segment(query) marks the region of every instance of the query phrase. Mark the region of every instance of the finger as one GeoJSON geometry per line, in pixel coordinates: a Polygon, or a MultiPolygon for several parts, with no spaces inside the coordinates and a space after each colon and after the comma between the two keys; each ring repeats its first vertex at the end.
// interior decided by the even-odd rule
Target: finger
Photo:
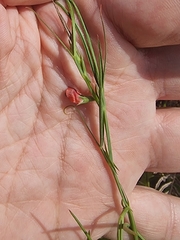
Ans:
{"type": "Polygon", "coordinates": [[[28,5],[26,6],[31,5],[36,5],[45,3],[50,2],[52,1],[48,0],[5,0],[1,2],[0,0],[0,3],[4,6],[17,6],[22,5],[20,6],[24,5],[28,5]]]}
{"type": "Polygon", "coordinates": [[[148,171],[163,172],[176,172],[180,171],[180,116],[180,111],[177,107],[172,109],[161,109],[157,110],[157,113],[156,124],[154,128],[154,132],[151,139],[151,145],[152,147],[150,156],[151,160],[150,167],[149,165],[148,171]]]}
{"type": "Polygon", "coordinates": [[[150,1],[141,1],[135,0],[121,1],[115,0],[109,1],[103,1],[103,5],[106,7],[106,11],[108,16],[115,26],[117,26],[119,32],[121,33],[134,45],[138,47],[147,47],[180,44],[180,9],[180,2],[175,0],[170,1],[168,0],[162,0],[158,1],[154,0],[150,1]]]}
{"type": "Polygon", "coordinates": [[[161,193],[149,188],[140,187],[136,187],[132,195],[132,206],[137,226],[140,233],[144,236],[146,240],[160,240],[158,239],[169,240],[169,239],[174,240],[179,239],[180,233],[180,199],[172,196],[161,193]]]}
{"type": "MultiPolygon", "coordinates": [[[[1,4],[0,6],[0,30],[1,34],[0,35],[0,46],[2,46],[0,52],[0,59],[4,58],[11,50],[13,46],[14,40],[12,37],[10,29],[10,25],[7,13],[5,9],[1,4]]],[[[14,14],[12,11],[12,19],[14,14]]]]}
{"type": "MultiPolygon", "coordinates": [[[[172,196],[161,193],[150,188],[140,187],[138,185],[132,194],[132,201],[131,205],[135,218],[136,225],[138,230],[143,237],[147,240],[161,240],[159,239],[168,240],[175,240],[179,239],[180,233],[180,229],[179,225],[180,219],[180,199],[172,196]]],[[[113,240],[117,239],[117,230],[115,226],[109,233],[104,236],[113,240]]],[[[131,239],[125,234],[125,239],[131,239]]]]}
{"type": "Polygon", "coordinates": [[[143,60],[143,65],[137,64],[138,73],[139,72],[142,77],[148,80],[152,80],[153,81],[153,85],[156,91],[157,95],[157,99],[171,100],[175,100],[180,99],[180,80],[179,82],[180,70],[179,66],[180,58],[180,45],[176,46],[170,46],[166,47],[154,48],[139,50],[139,53],[142,54],[143,60]]]}

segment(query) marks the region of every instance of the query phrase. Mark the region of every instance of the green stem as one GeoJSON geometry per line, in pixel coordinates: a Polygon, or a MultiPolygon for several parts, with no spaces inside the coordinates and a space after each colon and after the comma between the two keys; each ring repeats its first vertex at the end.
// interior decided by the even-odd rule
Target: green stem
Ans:
{"type": "MultiPolygon", "coordinates": [[[[65,44],[49,26],[35,13],[36,15],[54,35],[56,37],[63,47],[70,55],[73,59],[92,96],[96,102],[99,108],[99,141],[95,138],[93,133],[87,125],[88,130],[97,144],[110,168],[115,182],[118,190],[121,196],[121,203],[123,208],[122,212],[119,217],[117,235],[119,240],[123,240],[123,230],[127,231],[127,232],[133,236],[134,240],[138,240],[139,239],[144,240],[144,238],[138,233],[133,214],[130,205],[128,198],[119,180],[118,175],[118,169],[115,164],[113,158],[112,148],[111,141],[110,132],[107,114],[105,96],[104,88],[104,84],[106,61],[106,40],[105,43],[105,50],[104,61],[100,42],[98,41],[98,58],[96,56],[91,39],[82,16],[77,6],[73,0],[64,0],[66,3],[67,9],[61,4],[57,1],[53,1],[53,3],[60,7],[69,18],[71,21],[71,28],[68,27],[65,21],[57,8],[58,15],[68,35],[70,44],[69,49],[65,44]],[[79,36],[83,44],[87,59],[91,68],[96,84],[95,88],[92,87],[92,82],[89,76],[85,62],[83,56],[79,52],[77,48],[77,36],[79,36]],[[128,216],[129,224],[125,222],[125,217],[128,216]]],[[[72,212],[70,212],[88,239],[91,240],[90,234],[84,228],[80,222],[72,212]]],[[[105,32],[104,24],[103,23],[102,16],[101,14],[102,27],[103,29],[104,39],[106,39],[105,32]]]]}

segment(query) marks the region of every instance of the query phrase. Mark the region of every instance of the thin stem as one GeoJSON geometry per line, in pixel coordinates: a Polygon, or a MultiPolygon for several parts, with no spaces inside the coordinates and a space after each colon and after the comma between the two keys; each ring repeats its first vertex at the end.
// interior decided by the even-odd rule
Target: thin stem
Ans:
{"type": "Polygon", "coordinates": [[[83,232],[86,236],[87,238],[87,240],[92,240],[91,235],[90,237],[90,232],[86,231],[86,230],[78,219],[73,213],[73,212],[69,210],[70,213],[73,217],[83,232]]]}
{"type": "MultiPolygon", "coordinates": [[[[99,65],[97,63],[95,55],[90,37],[82,17],[74,1],[70,0],[66,1],[68,5],[69,10],[68,11],[70,18],[72,22],[72,50],[75,62],[77,66],[89,89],[92,88],[90,84],[89,78],[86,80],[87,72],[84,63],[81,58],[81,64],[79,64],[79,58],[75,58],[80,55],[78,54],[76,55],[77,50],[76,47],[76,34],[75,36],[76,28],[83,43],[87,57],[88,57],[91,68],[97,83],[97,90],[98,88],[97,94],[91,90],[99,100],[99,101],[95,100],[98,104],[99,108],[99,127],[100,143],[98,144],[104,157],[109,165],[118,189],[120,193],[122,200],[122,205],[125,211],[129,218],[130,224],[129,232],[132,232],[135,240],[139,239],[134,219],[129,203],[128,199],[122,186],[119,181],[117,173],[117,168],[113,160],[112,148],[108,121],[106,109],[104,87],[105,65],[103,62],[102,52],[100,43],[98,43],[99,55],[99,65]],[[73,6],[82,27],[82,31],[75,21],[74,13],[72,7],[73,6]]],[[[121,219],[125,219],[125,215],[121,215],[121,219]]],[[[105,36],[104,24],[103,26],[104,38],[105,36]]],[[[89,128],[88,129],[93,137],[93,134],[89,128]]]]}
{"type": "Polygon", "coordinates": [[[57,15],[58,13],[59,19],[60,19],[65,30],[69,38],[71,38],[71,33],[64,19],[59,10],[57,6],[57,4],[62,8],[64,12],[68,15],[68,13],[64,7],[59,2],[52,0],[53,3],[56,9],[57,15]]]}
{"type": "Polygon", "coordinates": [[[39,20],[40,21],[45,25],[48,29],[55,37],[61,44],[66,51],[68,52],[71,57],[73,57],[72,53],[71,52],[67,46],[65,44],[54,31],[50,28],[40,16],[32,9],[29,10],[33,11],[36,16],[39,20]]]}
{"type": "MultiPolygon", "coordinates": [[[[105,95],[104,85],[106,62],[106,42],[105,29],[102,17],[102,11],[100,7],[100,15],[101,19],[104,38],[105,52],[103,61],[103,57],[101,45],[98,38],[98,57],[96,57],[91,38],[87,29],[85,23],[81,14],[77,6],[73,0],[65,0],[67,8],[65,7],[57,1],[52,0],[54,4],[59,17],[66,32],[69,39],[69,48],[66,45],[48,25],[40,18],[36,12],[35,13],[38,19],[44,23],[46,27],[50,30],[63,47],[70,55],[74,61],[91,94],[97,105],[99,109],[99,142],[95,137],[93,133],[86,123],[84,118],[80,112],[80,115],[88,130],[92,137],[95,141],[105,159],[108,164],[111,171],[118,190],[121,196],[121,203],[123,209],[118,221],[118,225],[117,234],[118,240],[123,240],[123,231],[126,231],[133,236],[134,240],[138,240],[139,239],[144,240],[144,238],[138,233],[133,215],[128,198],[119,180],[118,175],[118,169],[114,162],[112,148],[110,132],[107,113],[105,95]],[[92,88],[92,80],[91,80],[87,70],[88,69],[85,64],[84,58],[79,52],[77,46],[77,36],[81,39],[87,59],[93,75],[96,82],[96,86],[92,88]],[[59,11],[58,7],[60,7],[70,20],[71,22],[71,27],[69,28],[66,22],[59,11]],[[129,223],[125,223],[125,217],[128,216],[129,223]]],[[[78,224],[86,236],[88,240],[92,240],[91,239],[90,233],[86,231],[76,216],[70,211],[71,214],[78,224]]]]}
{"type": "Polygon", "coordinates": [[[86,43],[89,48],[91,57],[92,57],[92,70],[95,75],[95,79],[98,80],[99,78],[99,71],[98,66],[94,52],[94,50],[91,39],[88,32],[85,24],[81,14],[77,6],[73,0],[65,0],[69,2],[73,5],[73,6],[77,15],[78,19],[79,20],[82,27],[82,30],[84,34],[84,39],[86,39],[86,43]]]}

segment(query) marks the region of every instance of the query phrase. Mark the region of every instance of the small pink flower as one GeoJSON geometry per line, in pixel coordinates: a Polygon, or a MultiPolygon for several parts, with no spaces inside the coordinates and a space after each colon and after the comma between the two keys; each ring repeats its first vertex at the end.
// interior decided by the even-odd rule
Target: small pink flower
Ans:
{"type": "Polygon", "coordinates": [[[74,88],[70,87],[68,87],[65,92],[66,97],[73,103],[77,105],[78,105],[82,104],[87,103],[94,100],[91,96],[87,96],[87,97],[82,95],[79,91],[74,88]]]}
{"type": "Polygon", "coordinates": [[[83,99],[81,97],[81,93],[76,90],[76,89],[70,87],[69,86],[66,90],[65,94],[68,99],[73,103],[78,105],[82,103],[83,103],[83,99]]]}

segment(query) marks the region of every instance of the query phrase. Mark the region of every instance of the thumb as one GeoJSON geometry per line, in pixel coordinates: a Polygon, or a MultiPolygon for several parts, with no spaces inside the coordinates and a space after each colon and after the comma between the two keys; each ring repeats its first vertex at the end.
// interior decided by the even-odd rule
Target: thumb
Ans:
{"type": "Polygon", "coordinates": [[[132,197],[132,204],[131,204],[134,214],[138,230],[146,240],[161,240],[159,239],[168,240],[176,240],[180,239],[180,199],[176,197],[169,195],[164,194],[153,189],[137,186],[133,192],[132,197]]]}

